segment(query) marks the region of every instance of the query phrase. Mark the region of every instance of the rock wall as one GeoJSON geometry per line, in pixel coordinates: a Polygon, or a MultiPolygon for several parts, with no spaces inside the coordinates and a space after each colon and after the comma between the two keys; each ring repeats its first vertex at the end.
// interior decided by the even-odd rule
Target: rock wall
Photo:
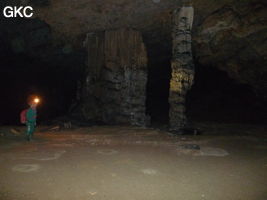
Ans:
{"type": "MultiPolygon", "coordinates": [[[[266,97],[267,92],[266,73],[267,75],[266,60],[266,42],[267,20],[266,10],[267,4],[265,0],[192,0],[195,11],[195,15],[193,29],[193,48],[196,62],[203,66],[213,67],[227,72],[229,76],[239,83],[250,85],[258,94],[266,97]]],[[[164,0],[155,2],[151,0],[108,0],[104,2],[95,0],[81,0],[77,1],[65,0],[50,0],[48,6],[34,6],[36,11],[36,16],[43,20],[50,25],[53,34],[57,40],[62,39],[66,40],[74,45],[80,45],[85,33],[103,30],[118,29],[122,27],[129,27],[142,32],[143,35],[147,35],[148,40],[147,42],[153,45],[158,42],[163,43],[163,45],[169,44],[170,39],[169,34],[171,27],[171,11],[178,8],[185,2],[189,0],[164,0]]],[[[163,57],[167,55],[163,53],[158,53],[163,57]]],[[[1,0],[11,2],[16,0],[1,0]]]]}
{"type": "Polygon", "coordinates": [[[267,2],[262,0],[249,0],[245,1],[235,1],[232,3],[219,6],[210,13],[205,16],[199,22],[195,24],[194,31],[193,40],[195,56],[195,61],[199,63],[203,66],[213,67],[227,72],[228,76],[236,81],[236,82],[249,85],[261,96],[263,96],[267,99],[266,90],[267,92],[267,42],[266,38],[267,34],[267,13],[266,15],[267,2]]]}
{"type": "Polygon", "coordinates": [[[172,69],[172,76],[170,84],[169,102],[170,106],[169,115],[169,122],[170,130],[177,131],[181,130],[182,128],[186,126],[185,103],[186,99],[186,94],[191,87],[193,83],[194,73],[194,67],[192,53],[191,45],[192,41],[191,36],[191,30],[193,21],[194,13],[193,7],[187,6],[180,9],[175,10],[173,14],[173,31],[172,35],[173,39],[173,56],[171,65],[172,69]]]}
{"type": "Polygon", "coordinates": [[[133,30],[119,29],[121,30],[107,31],[100,33],[87,34],[86,45],[88,49],[88,68],[84,91],[82,107],[83,116],[88,120],[99,121],[111,124],[127,124],[144,126],[148,121],[145,115],[146,84],[147,82],[147,53],[140,33],[133,30]]]}
{"type": "MultiPolygon", "coordinates": [[[[35,14],[33,19],[0,19],[0,54],[1,60],[5,60],[8,54],[23,55],[43,62],[43,68],[47,68],[76,72],[79,79],[83,75],[85,54],[81,46],[85,33],[105,30],[118,29],[122,27],[128,27],[141,32],[145,39],[147,47],[151,49],[151,55],[156,56],[163,60],[170,55],[168,50],[171,45],[171,22],[172,10],[181,6],[185,1],[179,0],[168,0],[155,2],[151,0],[109,0],[105,3],[97,0],[81,0],[77,1],[65,0],[40,0],[36,1],[8,0],[1,0],[0,6],[13,5],[19,6],[26,2],[34,7],[35,14]],[[165,48],[154,48],[160,46],[165,48]]],[[[266,0],[192,0],[195,11],[193,30],[193,43],[194,59],[197,66],[213,67],[227,72],[228,76],[238,83],[249,85],[259,97],[267,98],[267,48],[266,41],[267,29],[266,0]]],[[[92,75],[95,79],[88,75],[85,85],[82,112],[87,119],[94,119],[101,120],[109,115],[104,113],[103,92],[105,79],[110,80],[104,77],[111,73],[114,74],[114,70],[101,75],[103,70],[108,71],[104,50],[98,49],[91,47],[90,62],[95,60],[96,64],[92,64],[88,66],[97,66],[97,69],[87,68],[87,73],[92,75]],[[98,106],[89,106],[94,104],[98,106]]],[[[171,107],[170,114],[171,121],[170,126],[176,128],[184,125],[186,121],[184,117],[184,98],[176,95],[177,91],[186,90],[178,88],[189,87],[191,83],[182,79],[191,80],[191,72],[180,68],[180,64],[173,62],[173,73],[172,88],[174,95],[170,95],[170,103],[171,107]]],[[[99,46],[100,41],[105,48],[105,32],[88,36],[88,40],[92,38],[90,44],[99,46]]],[[[114,66],[122,66],[121,61],[112,61],[114,66]]],[[[128,67],[124,72],[123,78],[127,73],[128,67]]],[[[133,79],[135,73],[130,73],[133,79]]],[[[178,44],[178,48],[183,46],[178,44]]]]}

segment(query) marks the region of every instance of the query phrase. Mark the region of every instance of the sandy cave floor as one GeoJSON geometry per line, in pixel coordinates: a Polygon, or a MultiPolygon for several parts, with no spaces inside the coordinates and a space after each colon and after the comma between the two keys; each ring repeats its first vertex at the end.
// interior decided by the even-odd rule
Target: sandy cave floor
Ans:
{"type": "Polygon", "coordinates": [[[213,125],[205,134],[197,136],[171,136],[166,132],[153,129],[145,129],[133,127],[98,126],[57,131],[49,131],[43,127],[39,127],[33,141],[29,142],[24,140],[23,127],[16,127],[9,136],[3,133],[12,127],[0,127],[0,168],[0,200],[118,200],[236,200],[267,200],[267,136],[265,128],[232,126],[219,126],[213,125]],[[191,149],[192,145],[198,145],[201,149],[191,149]]]}

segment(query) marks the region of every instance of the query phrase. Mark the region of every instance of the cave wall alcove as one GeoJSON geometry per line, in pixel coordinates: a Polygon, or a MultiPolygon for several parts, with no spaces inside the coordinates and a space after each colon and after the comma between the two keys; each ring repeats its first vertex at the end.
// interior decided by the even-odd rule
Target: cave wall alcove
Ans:
{"type": "Polygon", "coordinates": [[[242,84],[230,77],[226,72],[210,66],[203,66],[199,64],[196,64],[196,71],[194,83],[186,98],[187,115],[189,119],[189,122],[209,122],[224,123],[265,124],[267,120],[266,100],[255,92],[254,88],[247,84],[242,84]]]}
{"type": "Polygon", "coordinates": [[[26,100],[29,95],[34,94],[40,96],[41,100],[38,110],[38,123],[46,122],[60,116],[66,115],[77,100],[77,94],[83,75],[85,55],[84,49],[76,49],[71,44],[60,41],[54,41],[51,29],[49,25],[43,21],[37,18],[33,19],[18,19],[6,20],[1,21],[0,38],[1,47],[0,48],[1,55],[0,56],[0,79],[1,101],[1,106],[2,112],[6,114],[1,116],[0,123],[4,125],[19,124],[19,113],[24,109],[28,107],[26,100]]]}

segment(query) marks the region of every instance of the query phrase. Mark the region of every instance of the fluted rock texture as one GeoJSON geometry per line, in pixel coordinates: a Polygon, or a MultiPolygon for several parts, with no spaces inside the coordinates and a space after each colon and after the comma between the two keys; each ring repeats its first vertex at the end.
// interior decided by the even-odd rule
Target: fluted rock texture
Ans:
{"type": "MultiPolygon", "coordinates": [[[[22,52],[29,56],[33,56],[39,59],[50,59],[48,65],[60,59],[59,64],[72,57],[76,60],[84,60],[83,55],[71,54],[66,54],[72,49],[72,52],[78,51],[82,52],[81,44],[85,34],[89,32],[94,32],[105,30],[117,29],[127,27],[140,31],[147,39],[147,43],[153,46],[157,43],[162,43],[163,46],[170,44],[171,12],[175,9],[179,8],[185,0],[166,0],[162,1],[142,0],[107,0],[103,1],[97,0],[27,0],[0,0],[0,6],[13,5],[29,5],[33,6],[35,11],[34,18],[48,25],[47,27],[37,25],[31,26],[31,19],[24,19],[26,24],[19,22],[20,26],[14,26],[15,19],[0,19],[0,35],[4,38],[0,43],[1,56],[5,51],[10,49],[15,52],[22,52]],[[61,51],[64,46],[73,48],[67,48],[62,55],[61,51]],[[38,47],[40,43],[42,48],[38,47]],[[43,46],[49,46],[45,49],[43,46]]],[[[259,95],[267,97],[267,83],[266,79],[267,71],[266,65],[267,61],[267,47],[266,43],[267,23],[267,17],[266,12],[267,4],[266,0],[192,0],[195,10],[195,14],[193,28],[193,47],[195,62],[202,66],[213,67],[226,72],[233,79],[239,83],[246,84],[253,88],[259,95]]],[[[157,53],[163,58],[167,55],[162,52],[157,53]]]]}
{"type": "Polygon", "coordinates": [[[88,48],[88,66],[87,77],[84,90],[84,97],[82,105],[82,109],[84,117],[89,120],[100,121],[110,124],[120,124],[145,125],[147,121],[145,114],[146,84],[147,82],[147,55],[145,47],[143,43],[141,34],[137,31],[131,30],[121,29],[119,30],[109,31],[98,33],[88,34],[86,44],[88,48]]]}

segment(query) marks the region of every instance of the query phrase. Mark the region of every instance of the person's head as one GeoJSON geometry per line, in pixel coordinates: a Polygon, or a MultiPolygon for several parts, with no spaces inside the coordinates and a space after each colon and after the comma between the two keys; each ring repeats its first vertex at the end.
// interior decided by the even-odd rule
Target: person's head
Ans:
{"type": "Polygon", "coordinates": [[[36,109],[37,105],[37,103],[33,103],[29,104],[31,108],[36,109]]]}
{"type": "Polygon", "coordinates": [[[30,95],[27,100],[28,101],[28,105],[32,108],[36,108],[39,102],[39,98],[34,95],[30,95]]]}

